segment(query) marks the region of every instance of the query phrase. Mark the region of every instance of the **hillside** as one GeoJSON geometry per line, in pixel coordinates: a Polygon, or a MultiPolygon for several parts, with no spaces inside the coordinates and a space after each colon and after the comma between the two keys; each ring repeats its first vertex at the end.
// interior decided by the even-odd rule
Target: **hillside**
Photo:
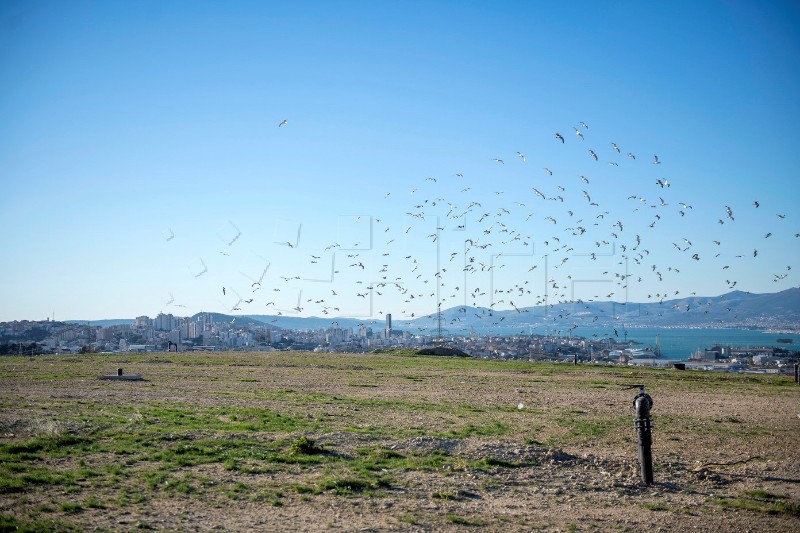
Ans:
{"type": "MultiPolygon", "coordinates": [[[[517,310],[497,310],[469,307],[453,307],[442,312],[443,327],[479,328],[502,324],[503,326],[524,328],[530,326],[547,325],[567,328],[574,324],[579,326],[606,325],[616,322],[622,322],[629,326],[648,325],[652,327],[691,326],[702,324],[724,327],[731,324],[771,318],[787,322],[800,322],[800,288],[792,288],[778,293],[754,294],[736,291],[715,297],[702,297],[694,296],[641,303],[624,303],[611,301],[559,303],[547,306],[522,307],[517,310]]],[[[427,315],[411,321],[394,321],[400,326],[430,329],[436,322],[436,315],[427,315]]]]}
{"type": "MultiPolygon", "coordinates": [[[[775,320],[785,323],[800,323],[800,288],[792,288],[777,293],[755,294],[737,291],[714,297],[702,297],[694,296],[635,303],[609,301],[597,302],[582,301],[499,310],[466,306],[455,306],[442,311],[442,324],[445,329],[484,329],[499,325],[524,328],[544,325],[565,329],[571,326],[606,325],[622,322],[629,326],[646,325],[652,327],[694,326],[701,325],[723,327],[756,321],[775,320]]],[[[221,313],[205,313],[213,315],[216,322],[232,322],[244,326],[262,326],[278,329],[324,329],[332,327],[356,328],[362,325],[378,330],[385,328],[385,318],[309,317],[282,315],[232,315],[221,313]]],[[[393,329],[422,330],[428,331],[437,326],[439,320],[435,314],[427,314],[408,321],[396,315],[393,321],[393,329]]],[[[105,326],[134,323],[133,318],[89,321],[66,321],[96,326],[105,326]]],[[[190,317],[195,320],[200,313],[190,317]]]]}

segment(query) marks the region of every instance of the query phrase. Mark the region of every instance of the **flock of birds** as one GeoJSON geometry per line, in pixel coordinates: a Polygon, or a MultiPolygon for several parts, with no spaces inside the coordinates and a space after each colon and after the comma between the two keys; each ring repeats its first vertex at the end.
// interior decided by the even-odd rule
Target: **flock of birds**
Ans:
{"type": "MultiPolygon", "coordinates": [[[[595,175],[565,172],[548,163],[537,171],[523,151],[515,151],[517,167],[513,174],[504,174],[512,165],[502,155],[491,159],[498,168],[492,182],[507,185],[489,193],[473,191],[484,187],[484,181],[471,181],[461,171],[444,178],[429,176],[405,191],[385,191],[387,203],[405,194],[410,200],[402,214],[377,207],[381,215],[348,217],[354,235],[369,235],[368,247],[360,238],[331,242],[320,249],[306,249],[298,228],[296,237],[276,243],[276,256],[291,256],[292,273],[270,270],[275,261],[258,255],[257,265],[212,288],[223,311],[233,313],[317,316],[356,316],[379,321],[389,312],[399,319],[437,318],[442,310],[457,307],[461,314],[449,320],[448,329],[462,329],[477,323],[491,328],[503,325],[494,312],[502,309],[535,315],[535,310],[570,302],[572,311],[563,311],[547,320],[572,321],[572,327],[597,323],[613,324],[614,315],[588,311],[592,302],[628,301],[628,293],[635,285],[651,287],[646,300],[663,303],[688,295],[674,288],[687,285],[684,278],[694,276],[696,264],[725,280],[727,289],[741,288],[734,274],[744,261],[758,261],[758,244],[745,248],[740,227],[707,239],[708,225],[736,226],[736,214],[730,205],[720,205],[716,222],[698,214],[690,202],[676,200],[675,195],[692,192],[689,186],[679,187],[663,175],[661,157],[657,154],[643,158],[613,142],[605,143],[608,148],[589,147],[590,127],[581,121],[574,129],[574,137],[556,131],[549,151],[574,146],[573,155],[583,151],[588,166],[607,160],[607,172],[592,166],[595,175]],[[634,193],[620,196],[620,177],[606,175],[630,164],[636,176],[653,174],[653,178],[638,178],[634,193]],[[323,283],[304,274],[330,264],[330,279],[323,283]],[[666,248],[671,248],[670,263],[663,263],[666,248]],[[679,227],[694,233],[673,234],[679,227]]],[[[222,233],[220,255],[230,257],[243,232],[230,220],[222,233]]],[[[759,265],[776,284],[789,277],[793,266],[765,261],[759,265]]],[[[759,220],[776,224],[762,238],[788,232],[784,212],[759,220]]],[[[191,267],[194,278],[205,277],[210,270],[201,256],[191,267]]],[[[748,209],[764,211],[760,201],[753,200],[748,209]]],[[[163,236],[168,243],[176,237],[171,228],[163,236]]],[[[682,311],[709,312],[689,305],[682,311]]],[[[171,292],[167,305],[178,305],[171,292]]],[[[420,328],[433,328],[433,320],[420,328]]],[[[288,126],[285,119],[277,127],[288,126]]]]}

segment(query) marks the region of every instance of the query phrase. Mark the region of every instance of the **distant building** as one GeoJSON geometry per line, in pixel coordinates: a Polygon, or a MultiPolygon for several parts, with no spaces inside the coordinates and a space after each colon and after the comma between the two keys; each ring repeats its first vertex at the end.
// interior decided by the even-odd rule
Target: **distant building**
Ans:
{"type": "Polygon", "coordinates": [[[128,346],[128,351],[131,352],[142,352],[151,351],[154,347],[142,344],[132,344],[128,346]]]}
{"type": "Polygon", "coordinates": [[[140,316],[135,318],[135,327],[138,328],[148,328],[152,326],[152,320],[147,316],[140,316]]]}
{"type": "Polygon", "coordinates": [[[386,338],[388,338],[391,336],[392,328],[392,316],[390,313],[386,313],[386,338]]]}
{"type": "Polygon", "coordinates": [[[96,330],[96,337],[97,341],[106,341],[110,340],[114,338],[114,327],[101,327],[96,330]]]}
{"type": "Polygon", "coordinates": [[[154,320],[154,329],[164,331],[171,331],[176,324],[174,316],[171,314],[167,314],[159,313],[157,317],[154,320]]]}
{"type": "Polygon", "coordinates": [[[187,338],[196,338],[202,336],[203,330],[203,326],[201,322],[192,322],[188,324],[188,331],[187,338]]]}

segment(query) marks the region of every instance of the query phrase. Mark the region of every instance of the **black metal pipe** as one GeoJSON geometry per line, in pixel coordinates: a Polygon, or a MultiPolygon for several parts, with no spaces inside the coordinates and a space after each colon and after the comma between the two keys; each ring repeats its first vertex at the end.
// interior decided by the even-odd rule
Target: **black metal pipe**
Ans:
{"type": "Polygon", "coordinates": [[[652,398],[644,391],[644,387],[641,385],[639,392],[633,401],[633,406],[636,412],[636,417],[634,425],[637,431],[638,439],[638,456],[640,464],[640,473],[642,481],[647,484],[653,483],[652,437],[652,426],[650,414],[650,410],[653,404],[652,398]]]}

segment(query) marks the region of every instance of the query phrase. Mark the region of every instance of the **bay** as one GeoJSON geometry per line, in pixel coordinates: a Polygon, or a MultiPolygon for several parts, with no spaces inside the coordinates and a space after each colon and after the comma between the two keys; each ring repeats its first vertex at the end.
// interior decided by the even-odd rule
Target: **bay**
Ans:
{"type": "MultiPolygon", "coordinates": [[[[658,341],[664,358],[672,360],[686,360],[698,349],[710,348],[715,345],[737,347],[778,347],[790,350],[800,350],[800,333],[779,333],[745,329],[711,328],[617,328],[617,336],[614,335],[614,328],[601,328],[579,327],[572,330],[572,337],[582,337],[588,339],[605,339],[612,338],[619,341],[634,341],[639,348],[655,348],[658,341]],[[792,339],[793,343],[777,343],[778,338],[785,339],[792,339]]],[[[518,328],[494,328],[476,331],[482,335],[510,336],[524,334],[565,336],[563,330],[556,330],[540,327],[529,328],[523,331],[518,328]]]]}

